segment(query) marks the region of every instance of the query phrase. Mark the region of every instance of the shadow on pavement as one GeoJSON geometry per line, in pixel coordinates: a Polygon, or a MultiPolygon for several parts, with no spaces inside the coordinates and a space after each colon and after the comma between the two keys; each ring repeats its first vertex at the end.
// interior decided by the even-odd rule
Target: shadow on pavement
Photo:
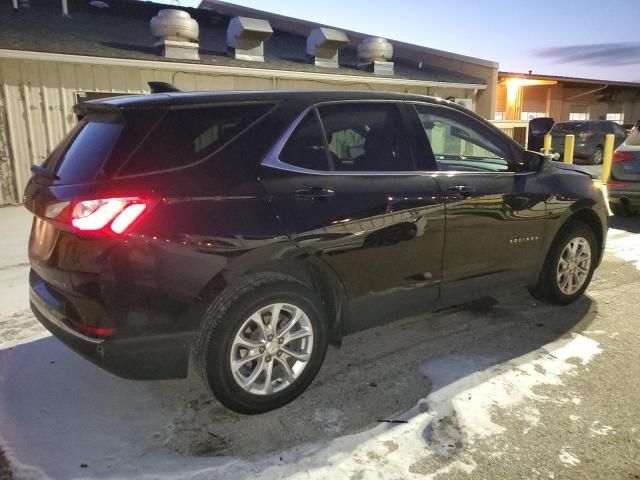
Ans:
{"type": "Polygon", "coordinates": [[[615,216],[610,217],[610,228],[627,231],[631,233],[640,233],[640,215],[637,214],[632,216],[627,217],[615,216]]]}
{"type": "MultiPolygon", "coordinates": [[[[197,381],[134,382],[120,379],[100,370],[67,349],[52,337],[0,351],[0,430],[15,451],[37,459],[43,467],[62,458],[75,465],[88,461],[108,473],[124,451],[133,458],[142,458],[150,452],[163,452],[167,447],[185,456],[245,456],[297,449],[303,444],[317,443],[314,452],[324,448],[320,442],[371,429],[384,420],[409,419],[417,412],[416,403],[428,395],[432,387],[431,380],[422,373],[431,361],[437,366],[445,357],[454,360],[454,368],[449,364],[438,371],[438,385],[452,384],[461,378],[532,352],[572,330],[582,331],[594,319],[596,306],[587,296],[568,307],[553,307],[537,303],[525,292],[519,290],[494,302],[472,304],[419,318],[407,319],[347,337],[341,350],[330,350],[318,378],[300,398],[281,409],[258,416],[238,416],[222,408],[197,381]]],[[[202,467],[202,460],[182,457],[181,465],[189,461],[202,467]]],[[[231,459],[220,458],[217,462],[229,467],[231,459]]],[[[429,446],[430,435],[425,432],[425,446],[429,446]]]]}
{"type": "Polygon", "coordinates": [[[524,291],[496,303],[482,301],[424,317],[404,320],[347,337],[341,350],[330,350],[319,377],[299,399],[281,409],[258,416],[248,417],[233,414],[220,407],[205,391],[185,404],[174,420],[174,434],[169,444],[182,453],[200,455],[248,455],[289,448],[303,443],[320,441],[363,431],[379,424],[379,420],[393,420],[410,409],[431,391],[431,379],[423,375],[423,365],[444,356],[455,359],[455,363],[438,372],[438,385],[454,383],[462,377],[529,353],[558,338],[581,323],[588,324],[595,314],[590,315],[593,305],[587,296],[569,307],[534,306],[534,300],[524,291]]]}

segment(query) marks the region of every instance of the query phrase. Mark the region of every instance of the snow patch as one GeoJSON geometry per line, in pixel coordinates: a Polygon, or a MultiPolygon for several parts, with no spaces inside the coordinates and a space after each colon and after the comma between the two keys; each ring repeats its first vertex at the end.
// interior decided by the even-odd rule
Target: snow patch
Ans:
{"type": "MultiPolygon", "coordinates": [[[[541,385],[562,385],[562,375],[573,373],[577,367],[568,359],[577,359],[582,366],[586,364],[601,351],[598,342],[578,334],[572,333],[570,338],[561,339],[543,347],[543,353],[537,352],[466,376],[460,375],[458,380],[451,382],[442,379],[456,378],[455,368],[464,368],[465,362],[474,361],[478,364],[492,364],[489,359],[473,359],[457,357],[447,357],[431,361],[422,366],[422,372],[432,380],[434,389],[425,402],[428,406],[428,410],[438,422],[455,419],[455,424],[449,428],[439,430],[451,443],[462,439],[469,442],[502,432],[506,429],[493,420],[492,412],[496,409],[510,409],[525,400],[543,401],[547,398],[534,392],[534,387],[541,385]]],[[[531,410],[515,414],[533,426],[538,423],[539,411],[537,416],[531,410]]],[[[443,438],[439,443],[445,443],[443,438]]]]}
{"type": "Polygon", "coordinates": [[[640,270],[640,235],[630,235],[626,232],[613,229],[610,229],[608,235],[606,250],[621,259],[629,262],[634,265],[636,269],[640,270]],[[622,233],[627,234],[627,235],[619,235],[622,233]]]}
{"type": "Polygon", "coordinates": [[[601,424],[598,420],[594,421],[590,427],[590,431],[592,432],[592,436],[599,435],[603,436],[608,435],[611,433],[615,433],[613,429],[613,427],[606,425],[601,424]]]}
{"type": "Polygon", "coordinates": [[[567,465],[575,466],[582,462],[573,454],[565,448],[564,447],[559,455],[559,460],[563,463],[567,465]]]}

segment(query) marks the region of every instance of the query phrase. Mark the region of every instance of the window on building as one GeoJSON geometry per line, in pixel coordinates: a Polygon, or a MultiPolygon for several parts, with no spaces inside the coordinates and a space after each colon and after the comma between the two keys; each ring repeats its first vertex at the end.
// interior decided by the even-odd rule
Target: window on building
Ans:
{"type": "Polygon", "coordinates": [[[541,117],[545,117],[547,116],[545,112],[521,112],[520,120],[527,121],[537,118],[541,117]]]}
{"type": "Polygon", "coordinates": [[[623,123],[624,119],[624,114],[622,113],[607,113],[606,116],[606,120],[621,123],[623,123]]]}
{"type": "Polygon", "coordinates": [[[495,115],[495,120],[504,120],[504,112],[496,112],[495,115]]]}
{"type": "Polygon", "coordinates": [[[589,120],[589,113],[579,112],[574,112],[569,114],[569,120],[572,121],[582,121],[589,120]]]}

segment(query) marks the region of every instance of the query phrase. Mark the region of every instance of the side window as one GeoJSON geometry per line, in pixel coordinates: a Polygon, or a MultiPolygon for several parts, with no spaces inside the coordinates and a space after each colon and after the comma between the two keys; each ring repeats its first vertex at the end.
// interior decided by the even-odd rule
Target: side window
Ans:
{"type": "Polygon", "coordinates": [[[439,170],[481,172],[503,172],[509,170],[509,147],[493,137],[484,126],[476,122],[471,118],[452,110],[417,105],[416,109],[427,136],[439,170]]]}
{"type": "Polygon", "coordinates": [[[169,110],[152,132],[144,139],[144,143],[132,153],[130,157],[119,171],[118,176],[170,169],[195,163],[212,155],[225,146],[229,141],[252,125],[274,106],[270,104],[256,104],[254,105],[223,105],[219,106],[169,110]]]}
{"type": "Polygon", "coordinates": [[[325,149],[322,128],[317,118],[315,111],[310,111],[298,126],[288,140],[279,157],[285,163],[299,167],[312,170],[325,171],[331,170],[329,163],[329,158],[325,149]]]}
{"type": "Polygon", "coordinates": [[[395,103],[367,103],[355,102],[317,107],[326,136],[331,160],[336,171],[410,171],[414,169],[412,156],[400,113],[395,103]]]}
{"type": "Polygon", "coordinates": [[[613,125],[614,133],[618,136],[626,136],[626,131],[620,125],[616,124],[613,125]]]}

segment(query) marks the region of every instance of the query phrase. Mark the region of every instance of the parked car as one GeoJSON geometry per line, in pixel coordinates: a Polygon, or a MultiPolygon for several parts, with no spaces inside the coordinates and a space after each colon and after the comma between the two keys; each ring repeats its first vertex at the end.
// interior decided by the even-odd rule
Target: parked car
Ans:
{"type": "Polygon", "coordinates": [[[37,318],[64,343],[108,371],[133,380],[186,377],[190,361],[222,404],[238,412],[253,414],[280,407],[303,393],[323,363],[328,344],[339,345],[344,335],[399,318],[441,308],[518,285],[527,285],[535,295],[555,304],[568,304],[584,293],[602,256],[608,226],[605,200],[588,175],[529,152],[479,116],[452,103],[428,97],[377,92],[273,92],[152,94],[91,101],[77,107],[81,122],[34,173],[25,191],[25,205],[35,215],[29,244],[31,306],[37,318]]]}
{"type": "Polygon", "coordinates": [[[636,213],[640,207],[640,131],[635,127],[629,136],[625,141],[614,153],[610,179],[608,185],[610,206],[614,214],[624,216],[636,213]]]}
{"type": "Polygon", "coordinates": [[[529,121],[527,148],[532,151],[539,152],[544,148],[544,138],[550,131],[554,124],[554,119],[550,117],[538,117],[529,121]]]}
{"type": "Polygon", "coordinates": [[[636,125],[633,123],[624,123],[620,125],[622,126],[622,127],[625,131],[627,135],[629,135],[634,127],[636,125]]]}
{"type": "Polygon", "coordinates": [[[560,122],[555,124],[549,133],[552,135],[552,147],[553,151],[560,154],[561,160],[564,156],[565,140],[567,134],[575,135],[574,157],[588,159],[589,163],[596,165],[602,163],[603,157],[605,137],[608,134],[615,134],[615,142],[614,146],[617,147],[624,141],[627,135],[624,129],[617,123],[612,121],[596,120],[589,120],[585,121],[576,121],[560,122]]]}

